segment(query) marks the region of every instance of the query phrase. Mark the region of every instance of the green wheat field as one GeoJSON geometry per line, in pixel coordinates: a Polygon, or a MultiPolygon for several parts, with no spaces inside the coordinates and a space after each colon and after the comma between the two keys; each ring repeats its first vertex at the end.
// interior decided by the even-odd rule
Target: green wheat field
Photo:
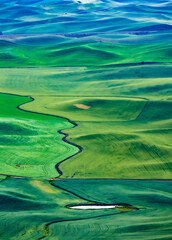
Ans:
{"type": "Polygon", "coordinates": [[[171,41],[172,25],[171,17],[172,11],[172,2],[164,0],[139,1],[85,0],[36,0],[5,0],[0,5],[0,144],[0,240],[139,240],[172,240],[172,68],[172,45],[171,41]]]}

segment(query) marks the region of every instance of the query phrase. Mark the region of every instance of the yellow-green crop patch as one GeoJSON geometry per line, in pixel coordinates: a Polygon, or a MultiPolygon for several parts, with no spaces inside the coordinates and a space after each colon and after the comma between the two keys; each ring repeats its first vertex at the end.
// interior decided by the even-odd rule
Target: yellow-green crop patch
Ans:
{"type": "Polygon", "coordinates": [[[146,100],[140,99],[129,98],[105,97],[61,97],[45,96],[43,97],[39,96],[35,96],[35,101],[31,103],[24,106],[24,109],[29,110],[34,109],[34,111],[39,112],[46,113],[50,113],[55,115],[64,116],[71,119],[73,121],[115,121],[127,121],[134,120],[140,113],[146,104],[146,100]]]}

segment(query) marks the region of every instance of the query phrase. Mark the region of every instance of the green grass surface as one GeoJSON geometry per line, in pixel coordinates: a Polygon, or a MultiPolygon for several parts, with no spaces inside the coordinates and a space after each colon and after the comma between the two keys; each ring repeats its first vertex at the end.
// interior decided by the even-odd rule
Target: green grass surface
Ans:
{"type": "Polygon", "coordinates": [[[0,140],[0,174],[6,175],[51,178],[58,176],[55,166],[57,163],[74,154],[79,150],[75,147],[61,140],[65,136],[56,132],[57,131],[74,126],[65,119],[46,115],[27,112],[17,109],[17,105],[31,101],[28,97],[23,97],[5,94],[0,94],[0,131],[1,135],[0,140]]]}

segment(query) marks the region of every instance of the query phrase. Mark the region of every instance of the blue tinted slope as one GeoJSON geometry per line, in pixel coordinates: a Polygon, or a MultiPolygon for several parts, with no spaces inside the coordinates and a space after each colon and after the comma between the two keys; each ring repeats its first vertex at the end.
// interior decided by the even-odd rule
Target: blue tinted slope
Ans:
{"type": "Polygon", "coordinates": [[[84,0],[76,1],[78,0],[60,1],[55,0],[43,1],[11,1],[7,0],[0,4],[0,31],[4,34],[30,34],[61,33],[102,32],[131,31],[162,31],[166,30],[171,31],[172,27],[172,22],[171,18],[172,10],[172,1],[131,1],[89,0],[84,0]]]}

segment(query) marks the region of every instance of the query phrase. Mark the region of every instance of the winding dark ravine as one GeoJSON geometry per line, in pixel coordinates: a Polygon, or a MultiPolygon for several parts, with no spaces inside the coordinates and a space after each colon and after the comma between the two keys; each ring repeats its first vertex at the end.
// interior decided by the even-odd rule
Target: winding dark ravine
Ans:
{"type": "MultiPolygon", "coordinates": [[[[22,97],[26,97],[30,99],[30,100],[31,101],[20,104],[17,106],[16,107],[18,110],[26,112],[36,114],[50,116],[59,118],[64,119],[73,125],[72,129],[78,126],[76,123],[65,117],[60,116],[51,114],[44,113],[40,113],[35,111],[27,110],[22,108],[24,105],[32,102],[36,99],[29,95],[21,95],[17,94],[0,92],[0,94],[10,95],[15,96],[22,97]]],[[[62,139],[64,142],[77,148],[78,148],[78,152],[66,158],[59,162],[55,165],[55,168],[59,175],[53,179],[56,179],[62,176],[63,174],[63,173],[60,169],[60,164],[75,156],[83,151],[83,148],[77,144],[71,142],[67,140],[67,138],[69,135],[63,132],[62,133],[63,128],[62,130],[56,131],[60,134],[64,136],[62,139]]],[[[135,121],[142,113],[146,107],[149,101],[149,99],[140,97],[122,96],[114,96],[123,98],[124,97],[130,99],[136,99],[145,100],[146,103],[145,104],[143,108],[136,118],[129,121],[135,121]]],[[[22,176],[15,176],[10,175],[10,177],[15,177],[22,178],[22,176]]],[[[0,174],[1,176],[5,176],[9,177],[9,175],[1,174],[0,174]]]]}

